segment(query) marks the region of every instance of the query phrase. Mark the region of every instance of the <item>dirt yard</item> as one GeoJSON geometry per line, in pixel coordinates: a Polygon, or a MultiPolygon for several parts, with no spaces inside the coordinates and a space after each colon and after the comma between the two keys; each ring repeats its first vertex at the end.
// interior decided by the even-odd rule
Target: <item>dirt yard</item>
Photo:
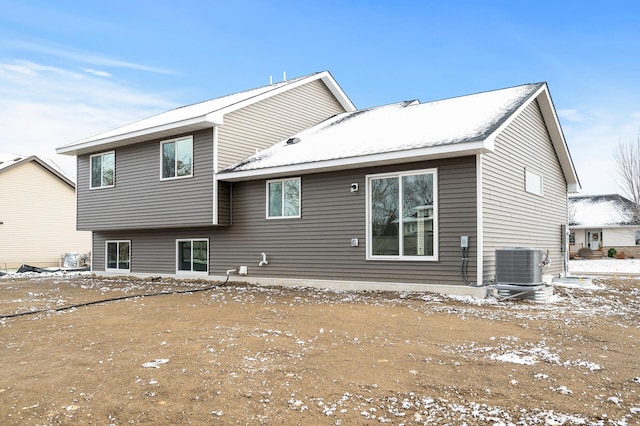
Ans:
{"type": "Polygon", "coordinates": [[[423,293],[343,292],[304,289],[264,288],[235,283],[197,292],[215,283],[117,279],[79,275],[18,278],[0,277],[0,425],[86,424],[282,424],[319,425],[346,424],[551,425],[640,425],[640,374],[638,350],[640,339],[640,281],[629,279],[598,281],[591,287],[557,287],[550,303],[452,298],[423,293]],[[186,291],[190,292],[149,296],[140,295],[186,291]],[[10,317],[23,311],[37,313],[10,317]]]}

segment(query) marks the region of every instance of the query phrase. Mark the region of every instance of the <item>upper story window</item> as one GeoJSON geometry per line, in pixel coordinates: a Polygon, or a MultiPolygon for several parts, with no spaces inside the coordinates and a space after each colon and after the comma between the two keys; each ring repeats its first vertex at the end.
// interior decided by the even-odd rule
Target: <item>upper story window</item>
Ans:
{"type": "Polygon", "coordinates": [[[438,235],[437,194],[437,175],[435,169],[368,176],[367,223],[368,258],[373,259],[404,260],[437,260],[438,235]]]}
{"type": "Polygon", "coordinates": [[[300,218],[300,198],[301,182],[300,178],[290,178],[288,179],[280,179],[267,181],[267,218],[300,218]]]}
{"type": "Polygon", "coordinates": [[[168,179],[186,177],[192,176],[193,172],[193,136],[188,136],[161,142],[161,179],[168,179]]]}
{"type": "Polygon", "coordinates": [[[542,196],[543,194],[543,176],[540,174],[532,171],[528,169],[525,169],[525,191],[534,194],[542,196]]]}
{"type": "Polygon", "coordinates": [[[90,158],[90,173],[91,177],[90,182],[90,188],[97,188],[114,187],[115,168],[115,151],[92,155],[90,158]]]}

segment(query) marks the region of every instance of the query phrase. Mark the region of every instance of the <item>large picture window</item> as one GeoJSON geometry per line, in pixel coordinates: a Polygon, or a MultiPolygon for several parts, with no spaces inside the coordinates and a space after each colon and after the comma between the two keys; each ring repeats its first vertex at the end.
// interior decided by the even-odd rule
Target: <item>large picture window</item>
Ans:
{"type": "Polygon", "coordinates": [[[168,179],[192,176],[193,170],[193,140],[192,136],[185,137],[161,142],[161,179],[168,179]]]}
{"type": "Polygon", "coordinates": [[[271,180],[267,182],[267,218],[293,218],[300,217],[300,195],[301,183],[300,178],[285,179],[271,180]]]}
{"type": "Polygon", "coordinates": [[[189,239],[187,240],[177,240],[177,272],[208,273],[208,249],[209,243],[208,239],[189,239]]]}
{"type": "Polygon", "coordinates": [[[130,272],[130,255],[131,243],[128,239],[123,241],[106,241],[106,270],[125,272],[130,272]]]}
{"type": "Polygon", "coordinates": [[[437,175],[436,169],[368,176],[368,257],[378,259],[429,260],[437,260],[437,237],[438,233],[437,218],[437,175]]]}
{"type": "Polygon", "coordinates": [[[113,187],[114,185],[115,169],[115,152],[112,151],[104,153],[92,155],[90,158],[90,188],[98,188],[113,187]]]}

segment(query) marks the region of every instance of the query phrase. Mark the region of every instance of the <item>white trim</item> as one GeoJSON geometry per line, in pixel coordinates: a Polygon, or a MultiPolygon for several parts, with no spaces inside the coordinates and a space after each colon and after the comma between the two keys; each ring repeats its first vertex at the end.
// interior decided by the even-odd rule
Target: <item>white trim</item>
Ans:
{"type": "Polygon", "coordinates": [[[477,255],[477,273],[476,284],[481,285],[484,280],[484,244],[483,221],[483,154],[478,154],[476,157],[476,173],[477,197],[476,201],[477,215],[476,247],[477,255]]]}
{"type": "MultiPolygon", "coordinates": [[[[431,168],[427,169],[423,169],[365,175],[366,189],[366,215],[365,219],[366,237],[366,261],[410,261],[433,262],[439,261],[439,209],[438,205],[439,201],[438,186],[438,168],[431,168]],[[398,234],[399,244],[399,255],[395,256],[381,256],[372,254],[372,236],[371,238],[372,226],[371,195],[371,183],[372,179],[398,178],[399,184],[399,194],[402,194],[402,177],[407,176],[424,175],[431,174],[433,178],[433,255],[429,256],[418,256],[402,255],[402,227],[403,221],[399,225],[398,234]]],[[[400,196],[400,208],[398,213],[399,217],[403,217],[402,206],[402,200],[400,196]]]]}
{"type": "Polygon", "coordinates": [[[224,172],[219,173],[220,180],[233,182],[234,181],[251,180],[257,178],[272,178],[295,174],[303,174],[369,167],[391,164],[396,164],[465,156],[493,151],[487,147],[491,146],[487,140],[436,146],[409,150],[402,150],[390,152],[366,155],[307,163],[282,166],[253,170],[224,172]]]}
{"type": "Polygon", "coordinates": [[[160,147],[160,181],[168,181],[188,178],[192,178],[194,175],[194,159],[195,155],[193,135],[189,135],[187,136],[182,136],[165,140],[160,141],[159,145],[160,147]],[[178,157],[177,143],[184,140],[189,140],[191,143],[191,169],[189,175],[179,176],[177,175],[178,169],[177,165],[178,157]],[[175,147],[175,162],[174,166],[175,174],[174,176],[167,177],[163,177],[163,149],[164,145],[169,143],[173,143],[175,147]]]}
{"type": "Polygon", "coordinates": [[[175,271],[176,275],[185,276],[183,275],[204,276],[208,275],[210,266],[210,243],[209,238],[180,238],[176,239],[175,264],[175,271]],[[193,241],[206,241],[207,245],[207,252],[206,271],[193,271],[193,241]],[[187,271],[179,269],[179,242],[191,242],[191,269],[187,271]]]}
{"type": "Polygon", "coordinates": [[[302,196],[301,177],[290,177],[288,178],[274,179],[266,181],[265,190],[266,190],[265,217],[266,219],[270,220],[293,219],[300,218],[302,213],[301,210],[301,200],[302,196]],[[285,200],[284,183],[282,186],[282,199],[281,201],[282,215],[278,216],[270,216],[269,214],[270,200],[269,183],[290,181],[297,180],[298,182],[298,215],[294,216],[287,216],[284,214],[285,210],[285,200]]]}
{"type": "Polygon", "coordinates": [[[567,183],[567,190],[571,193],[578,193],[581,187],[573,161],[566,141],[549,91],[546,82],[536,95],[541,112],[547,126],[546,126],[549,133],[555,150],[567,183]]]}
{"type": "Polygon", "coordinates": [[[104,267],[105,271],[110,272],[126,273],[130,273],[131,267],[131,260],[132,245],[131,240],[105,240],[105,262],[104,267]],[[129,243],[129,268],[125,269],[115,268],[108,268],[108,245],[111,243],[115,243],[117,248],[117,256],[119,260],[120,243],[129,243]]]}
{"type": "MultiPolygon", "coordinates": [[[[111,188],[115,187],[116,181],[116,157],[115,150],[110,150],[112,151],[107,151],[90,155],[89,160],[89,190],[111,188]],[[92,159],[99,156],[102,157],[108,154],[113,154],[113,183],[110,185],[104,185],[94,187],[92,184],[93,182],[93,164],[92,159]]],[[[103,161],[101,158],[101,182],[102,180],[104,167],[103,165],[103,161]]]]}
{"type": "MultiPolygon", "coordinates": [[[[263,86],[245,91],[249,92],[264,88],[263,92],[257,95],[251,96],[233,104],[220,107],[214,111],[203,113],[184,119],[151,126],[146,128],[114,134],[118,129],[103,133],[112,135],[104,137],[99,135],[71,144],[56,148],[56,153],[67,155],[78,155],[88,153],[100,149],[129,145],[133,143],[164,137],[172,134],[193,132],[223,124],[224,115],[234,111],[316,80],[321,79],[337,100],[346,111],[352,111],[356,109],[345,93],[327,70],[318,73],[292,80],[276,87],[263,86]]],[[[126,128],[132,125],[126,125],[122,129],[126,128]]],[[[169,116],[166,120],[172,120],[169,116]]]]}
{"type": "Polygon", "coordinates": [[[219,127],[214,125],[213,130],[213,175],[212,179],[213,187],[213,208],[212,225],[219,225],[219,214],[218,210],[219,206],[218,199],[218,181],[217,177],[218,167],[218,149],[219,127]]]}

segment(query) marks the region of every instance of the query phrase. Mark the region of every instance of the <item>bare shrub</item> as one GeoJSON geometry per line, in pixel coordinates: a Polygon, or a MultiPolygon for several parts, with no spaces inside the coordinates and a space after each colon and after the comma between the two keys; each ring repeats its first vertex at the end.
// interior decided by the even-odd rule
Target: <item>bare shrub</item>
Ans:
{"type": "Polygon", "coordinates": [[[588,247],[583,247],[579,249],[577,253],[578,257],[582,258],[583,259],[589,259],[593,257],[593,250],[588,247]]]}

